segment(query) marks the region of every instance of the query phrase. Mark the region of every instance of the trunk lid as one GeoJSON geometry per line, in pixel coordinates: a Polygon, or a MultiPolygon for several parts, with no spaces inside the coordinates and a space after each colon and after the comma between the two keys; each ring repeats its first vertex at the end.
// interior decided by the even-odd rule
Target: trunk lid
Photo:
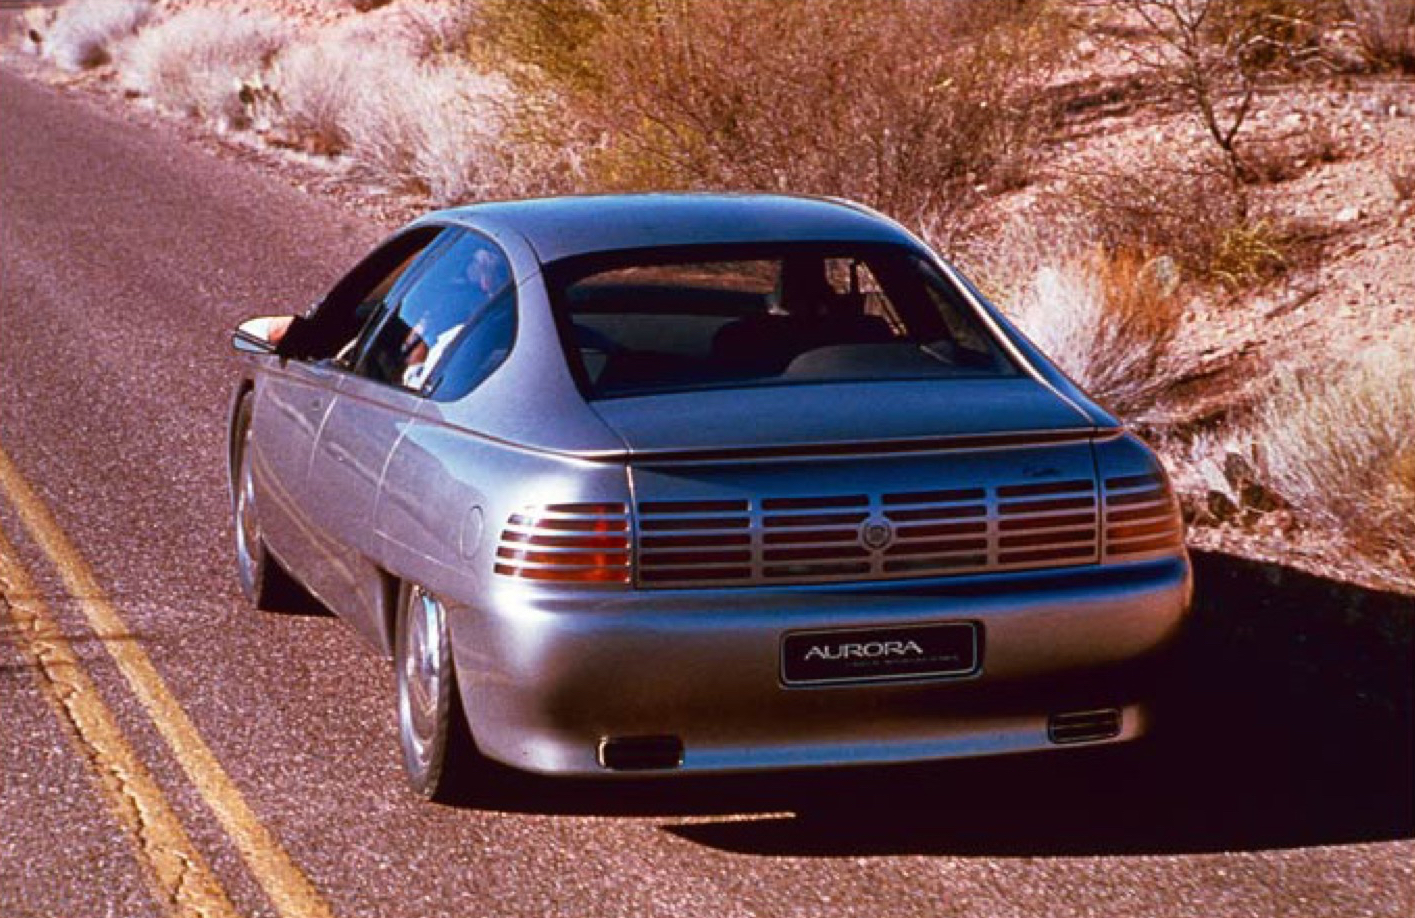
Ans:
{"type": "Polygon", "coordinates": [[[1065,439],[1084,438],[1094,427],[1082,412],[1031,378],[839,384],[728,389],[591,401],[594,411],[624,442],[631,455],[644,458],[677,454],[722,456],[743,451],[776,455],[904,448],[914,444],[1037,434],[1065,439]]]}

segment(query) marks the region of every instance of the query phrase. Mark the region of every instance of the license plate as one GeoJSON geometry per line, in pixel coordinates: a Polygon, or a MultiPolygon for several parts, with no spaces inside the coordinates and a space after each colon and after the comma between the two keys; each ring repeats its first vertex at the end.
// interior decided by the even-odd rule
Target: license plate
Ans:
{"type": "Polygon", "coordinates": [[[783,681],[789,685],[900,680],[950,676],[955,677],[975,674],[980,667],[978,626],[970,621],[927,625],[844,630],[794,632],[784,636],[781,648],[783,681]]]}

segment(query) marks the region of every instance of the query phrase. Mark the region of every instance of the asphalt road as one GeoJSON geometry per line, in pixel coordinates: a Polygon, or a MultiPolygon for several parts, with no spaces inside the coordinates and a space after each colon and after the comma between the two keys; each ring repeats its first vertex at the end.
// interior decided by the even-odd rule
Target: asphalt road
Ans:
{"type": "Polygon", "coordinates": [[[294,914],[460,916],[1148,915],[1415,915],[1410,688],[1414,602],[1212,557],[1200,559],[1199,664],[1174,685],[1177,710],[1169,740],[1141,754],[724,780],[612,783],[503,779],[494,809],[437,807],[404,790],[397,755],[390,669],[333,617],[256,614],[234,586],[223,450],[230,380],[229,329],[247,315],[301,309],[382,233],[239,162],[193,149],[168,125],[132,122],[83,97],[61,94],[0,72],[0,521],[4,602],[0,604],[0,915],[294,914]]]}

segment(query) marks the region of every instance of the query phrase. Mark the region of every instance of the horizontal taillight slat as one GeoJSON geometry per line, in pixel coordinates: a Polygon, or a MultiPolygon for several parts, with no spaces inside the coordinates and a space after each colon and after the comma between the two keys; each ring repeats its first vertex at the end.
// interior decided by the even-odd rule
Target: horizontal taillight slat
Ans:
{"type": "Polygon", "coordinates": [[[1153,473],[1145,473],[1143,474],[1110,478],[1105,480],[1105,489],[1110,492],[1143,487],[1164,487],[1164,479],[1153,473]]]}
{"type": "Polygon", "coordinates": [[[1163,476],[1155,473],[1106,478],[1105,544],[1107,557],[1112,558],[1174,551],[1183,545],[1183,525],[1173,493],[1163,476]]]}
{"type": "Polygon", "coordinates": [[[1165,501],[1151,506],[1109,511],[1106,515],[1106,522],[1114,524],[1162,519],[1171,519],[1173,515],[1173,506],[1171,502],[1165,501]]]}
{"type": "Polygon", "coordinates": [[[1176,532],[1166,537],[1118,544],[1108,546],[1108,554],[1114,556],[1128,555],[1170,550],[1177,548],[1181,545],[1183,540],[1179,533],[1176,532]]]}
{"type": "Polygon", "coordinates": [[[1167,533],[1177,532],[1179,528],[1177,522],[1172,519],[1165,519],[1151,522],[1117,526],[1108,526],[1106,530],[1106,537],[1108,541],[1124,540],[1167,533]]]}
{"type": "Polygon", "coordinates": [[[1162,488],[1154,488],[1145,490],[1120,494],[1108,494],[1107,499],[1107,507],[1132,506],[1142,504],[1167,501],[1170,496],[1168,489],[1162,488]]]}
{"type": "Polygon", "coordinates": [[[500,575],[526,580],[573,583],[628,583],[632,573],[630,530],[627,505],[618,503],[574,502],[526,508],[510,516],[501,534],[493,570],[500,575]]]}

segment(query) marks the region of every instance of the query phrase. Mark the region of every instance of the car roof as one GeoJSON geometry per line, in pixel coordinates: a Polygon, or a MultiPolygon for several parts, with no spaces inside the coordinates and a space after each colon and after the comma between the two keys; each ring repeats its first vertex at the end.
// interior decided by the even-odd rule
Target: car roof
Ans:
{"type": "Polygon", "coordinates": [[[861,205],[839,200],[787,195],[716,193],[647,193],[637,194],[557,197],[477,204],[440,211],[425,218],[489,230],[495,233],[511,231],[525,239],[543,265],[570,257],[608,251],[678,245],[721,245],[799,241],[831,242],[848,241],[914,244],[910,234],[891,220],[861,205]]]}

